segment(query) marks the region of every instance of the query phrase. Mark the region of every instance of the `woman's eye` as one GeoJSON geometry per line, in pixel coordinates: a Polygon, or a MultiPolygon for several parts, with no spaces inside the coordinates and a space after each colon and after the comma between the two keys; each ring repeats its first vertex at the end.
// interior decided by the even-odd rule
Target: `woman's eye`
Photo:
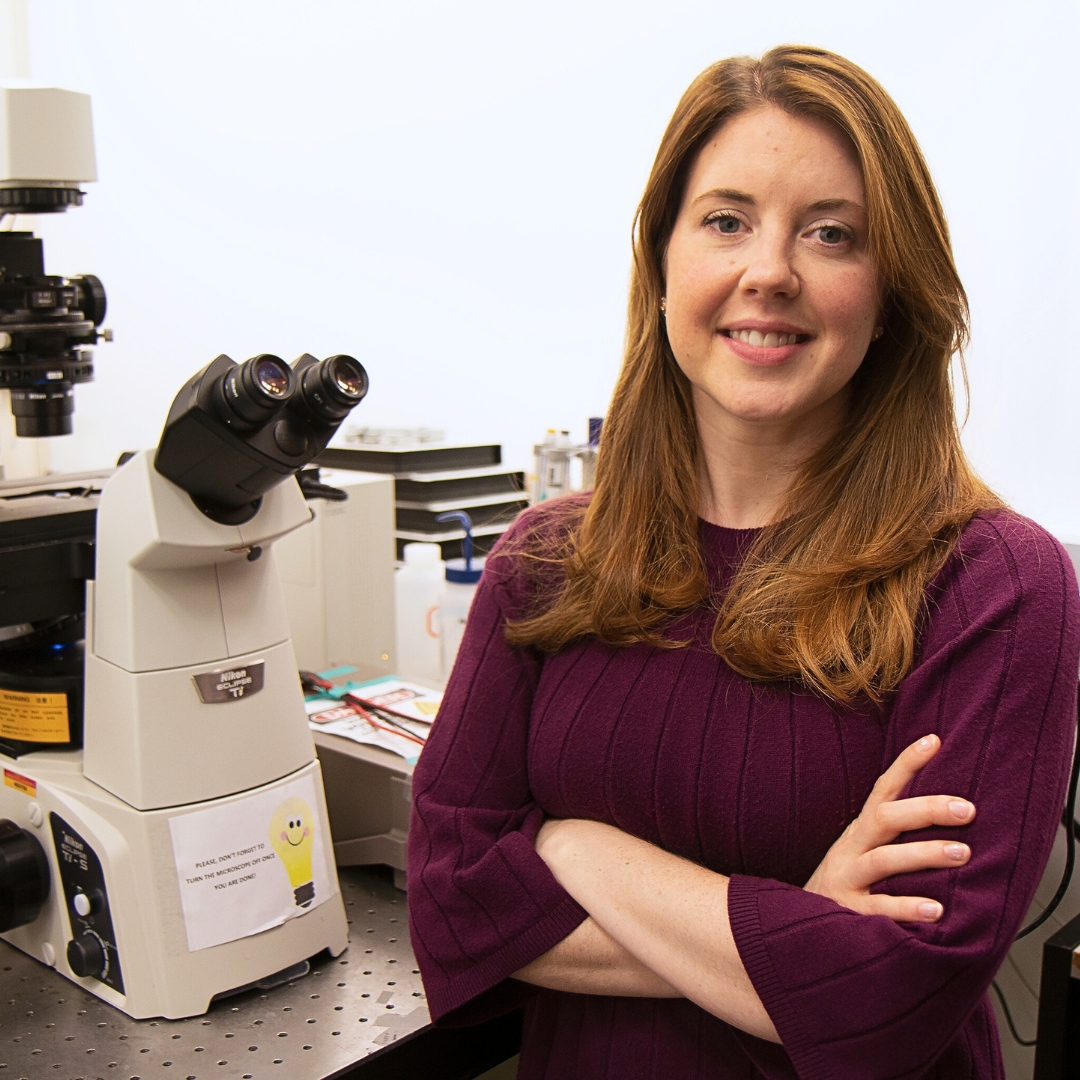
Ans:
{"type": "Polygon", "coordinates": [[[726,215],[719,215],[710,219],[709,223],[721,233],[730,235],[738,232],[743,224],[740,218],[728,214],[726,215]]]}
{"type": "Polygon", "coordinates": [[[838,225],[826,225],[818,228],[816,231],[820,240],[827,245],[834,246],[844,243],[852,238],[850,232],[846,229],[838,225]]]}

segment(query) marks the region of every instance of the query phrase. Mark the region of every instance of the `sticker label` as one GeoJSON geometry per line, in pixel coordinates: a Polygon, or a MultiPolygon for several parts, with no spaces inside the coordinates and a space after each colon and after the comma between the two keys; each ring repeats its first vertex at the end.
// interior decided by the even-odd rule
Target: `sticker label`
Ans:
{"type": "Polygon", "coordinates": [[[315,813],[319,803],[314,778],[310,775],[287,784],[222,805],[172,817],[169,823],[189,951],[195,951],[256,934],[314,909],[337,892],[327,865],[323,826],[315,813]]]}
{"type": "Polygon", "coordinates": [[[36,796],[36,782],[32,779],[5,768],[4,771],[4,783],[8,786],[29,796],[36,796]]]}
{"type": "Polygon", "coordinates": [[[264,661],[256,661],[245,666],[204,673],[193,676],[196,687],[203,703],[217,703],[231,701],[260,692],[264,684],[264,661]]]}
{"type": "Polygon", "coordinates": [[[0,737],[29,742],[61,743],[70,741],[67,699],[66,693],[39,693],[0,689],[0,737]]]}

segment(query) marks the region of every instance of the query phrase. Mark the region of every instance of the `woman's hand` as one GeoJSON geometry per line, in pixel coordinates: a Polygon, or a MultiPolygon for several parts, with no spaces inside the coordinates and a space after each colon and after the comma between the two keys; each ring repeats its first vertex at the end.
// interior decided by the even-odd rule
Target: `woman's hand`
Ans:
{"type": "Polygon", "coordinates": [[[899,834],[936,825],[956,827],[970,823],[975,814],[975,806],[961,797],[942,795],[897,799],[903,790],[920,769],[930,761],[941,746],[938,736],[929,735],[905,749],[876,783],[861,812],[830,849],[804,888],[808,891],[828,897],[847,908],[863,914],[885,915],[897,922],[935,922],[942,916],[942,904],[924,897],[896,896],[870,893],[870,886],[888,877],[913,871],[961,866],[971,857],[968,845],[951,841],[924,841],[899,844],[891,843],[899,834]]]}

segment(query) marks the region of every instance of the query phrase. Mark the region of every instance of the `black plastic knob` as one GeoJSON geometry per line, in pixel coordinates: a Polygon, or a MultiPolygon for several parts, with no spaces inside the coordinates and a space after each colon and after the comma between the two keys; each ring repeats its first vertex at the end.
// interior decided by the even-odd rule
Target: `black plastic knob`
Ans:
{"type": "Polygon", "coordinates": [[[47,857],[40,843],[26,831],[7,819],[0,819],[0,933],[28,924],[37,918],[49,894],[50,874],[47,857]]]}
{"type": "Polygon", "coordinates": [[[100,938],[95,934],[87,932],[67,944],[67,961],[72,972],[79,977],[98,977],[104,972],[107,958],[100,938]]]}
{"type": "Polygon", "coordinates": [[[100,279],[93,275],[83,275],[70,279],[77,289],[77,301],[79,309],[95,326],[100,326],[105,317],[107,309],[106,293],[100,279]]]}

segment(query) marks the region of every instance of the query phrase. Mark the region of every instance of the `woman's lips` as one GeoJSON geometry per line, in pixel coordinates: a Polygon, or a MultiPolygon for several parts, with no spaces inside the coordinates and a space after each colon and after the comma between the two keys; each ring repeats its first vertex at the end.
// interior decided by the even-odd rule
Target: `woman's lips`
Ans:
{"type": "Polygon", "coordinates": [[[751,345],[721,331],[720,335],[726,344],[738,357],[746,362],[759,366],[773,366],[785,363],[805,348],[812,338],[792,344],[769,348],[751,345]]]}

